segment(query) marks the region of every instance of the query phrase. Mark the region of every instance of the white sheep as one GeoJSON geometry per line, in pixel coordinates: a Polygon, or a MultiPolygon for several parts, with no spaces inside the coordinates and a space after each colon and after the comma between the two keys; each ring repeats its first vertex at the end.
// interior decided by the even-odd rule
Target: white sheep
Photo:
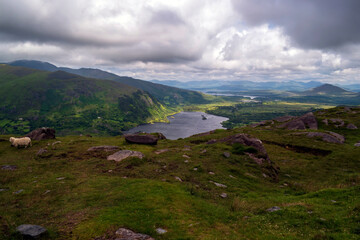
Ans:
{"type": "Polygon", "coordinates": [[[31,139],[29,137],[25,137],[21,138],[10,137],[9,141],[11,142],[11,146],[17,147],[18,149],[18,147],[23,146],[26,148],[29,146],[32,146],[31,139]]]}

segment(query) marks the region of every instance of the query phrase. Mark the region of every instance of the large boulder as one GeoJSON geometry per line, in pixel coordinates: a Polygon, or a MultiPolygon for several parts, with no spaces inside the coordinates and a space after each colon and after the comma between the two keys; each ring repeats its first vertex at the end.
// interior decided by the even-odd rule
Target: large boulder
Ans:
{"type": "Polygon", "coordinates": [[[295,130],[312,129],[316,130],[318,129],[318,125],[317,120],[313,113],[311,112],[308,113],[304,115],[293,119],[279,126],[281,128],[285,128],[291,130],[295,130]]]}
{"type": "Polygon", "coordinates": [[[328,131],[330,132],[323,133],[325,132],[306,132],[296,133],[296,135],[305,135],[310,138],[316,138],[320,139],[325,142],[340,144],[343,144],[345,141],[345,137],[339,134],[332,132],[328,131]]]}
{"type": "Polygon", "coordinates": [[[142,153],[137,151],[125,150],[121,150],[107,157],[107,160],[113,160],[117,162],[119,162],[129,157],[136,157],[141,159],[146,156],[142,153]]]}
{"type": "Polygon", "coordinates": [[[125,135],[125,139],[128,143],[139,144],[152,145],[156,145],[158,140],[158,137],[148,134],[128,134],[130,135],[125,135]]]}
{"type": "Polygon", "coordinates": [[[38,225],[24,224],[19,226],[16,229],[22,236],[25,239],[37,239],[42,237],[46,235],[48,230],[43,227],[38,225]]]}
{"type": "Polygon", "coordinates": [[[31,140],[40,140],[51,139],[55,139],[55,133],[56,131],[54,129],[50,128],[42,127],[44,128],[39,128],[34,130],[25,136],[31,138],[31,140]]]}

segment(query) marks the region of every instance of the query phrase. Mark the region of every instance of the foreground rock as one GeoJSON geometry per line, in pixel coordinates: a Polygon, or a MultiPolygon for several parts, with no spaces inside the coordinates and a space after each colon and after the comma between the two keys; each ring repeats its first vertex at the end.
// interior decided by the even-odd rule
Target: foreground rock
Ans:
{"type": "Polygon", "coordinates": [[[125,139],[128,143],[139,144],[152,145],[156,145],[158,140],[159,139],[155,136],[148,134],[140,135],[136,134],[132,134],[130,135],[125,135],[125,139]]]}
{"type": "Polygon", "coordinates": [[[124,228],[119,228],[115,233],[117,238],[115,239],[124,240],[153,240],[155,239],[147,235],[139,233],[136,233],[128,229],[124,228]]]}
{"type": "Polygon", "coordinates": [[[268,212],[273,212],[281,210],[281,208],[277,206],[272,207],[265,210],[268,212]]]}
{"type": "Polygon", "coordinates": [[[142,153],[137,151],[125,150],[121,150],[107,157],[107,160],[113,160],[117,162],[119,162],[129,157],[136,157],[141,159],[146,156],[142,153]]]}
{"type": "Polygon", "coordinates": [[[279,126],[281,128],[285,128],[289,130],[295,130],[312,129],[317,130],[318,128],[318,124],[316,118],[312,112],[310,112],[300,117],[295,118],[279,126]]]}
{"type": "Polygon", "coordinates": [[[102,151],[109,152],[119,150],[119,147],[117,146],[104,145],[102,146],[97,146],[91,147],[86,151],[102,151]]]}
{"type": "Polygon", "coordinates": [[[25,238],[23,239],[37,239],[47,235],[47,229],[44,228],[44,227],[37,225],[24,224],[19,226],[15,229],[25,238]]]}
{"type": "Polygon", "coordinates": [[[28,137],[32,140],[40,140],[51,139],[55,139],[55,130],[51,128],[47,128],[43,127],[44,128],[39,128],[34,130],[26,135],[26,137],[28,137]]]}

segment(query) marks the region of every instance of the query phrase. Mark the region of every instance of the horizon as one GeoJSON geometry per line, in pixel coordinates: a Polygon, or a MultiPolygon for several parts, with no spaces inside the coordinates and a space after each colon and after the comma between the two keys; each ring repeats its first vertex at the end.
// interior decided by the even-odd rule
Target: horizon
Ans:
{"type": "Polygon", "coordinates": [[[258,0],[254,1],[238,0],[217,1],[213,0],[172,2],[160,1],[125,1],[121,3],[114,1],[101,2],[95,1],[79,1],[75,4],[70,1],[23,1],[12,2],[0,0],[0,62],[7,62],[38,59],[61,67],[80,68],[95,68],[116,74],[149,81],[153,80],[168,81],[174,80],[183,82],[213,80],[221,81],[288,82],[292,81],[307,82],[315,81],[325,83],[341,85],[360,83],[360,32],[358,28],[360,17],[357,12],[360,7],[360,2],[355,0],[340,2],[333,0],[302,1],[288,0],[258,0]]]}

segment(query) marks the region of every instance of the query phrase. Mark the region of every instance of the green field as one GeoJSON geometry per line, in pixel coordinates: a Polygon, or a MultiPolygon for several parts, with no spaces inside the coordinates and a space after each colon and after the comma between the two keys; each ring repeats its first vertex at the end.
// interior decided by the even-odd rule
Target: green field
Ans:
{"type": "Polygon", "coordinates": [[[0,203],[1,239],[17,239],[14,228],[21,224],[38,224],[48,228],[51,239],[94,239],[101,236],[109,240],[117,228],[124,227],[150,235],[157,239],[360,239],[360,161],[360,148],[353,145],[360,140],[360,131],[323,125],[322,120],[326,118],[341,118],[346,122],[360,126],[360,108],[347,113],[343,107],[316,112],[321,133],[329,129],[346,137],[345,144],[328,143],[301,135],[293,135],[294,131],[266,127],[247,127],[230,130],[216,130],[213,134],[177,140],[162,140],[155,146],[131,145],[126,143],[123,137],[87,137],[73,136],[59,137],[55,140],[35,141],[29,149],[13,149],[7,140],[9,136],[1,136],[0,149],[0,165],[17,165],[17,170],[1,170],[0,203]],[[268,168],[257,164],[235,146],[223,143],[207,144],[210,139],[220,139],[237,133],[247,133],[262,140],[272,162],[280,168],[277,180],[269,177],[268,168]],[[107,152],[88,152],[87,148],[100,145],[114,145],[124,149],[140,151],[146,155],[145,159],[130,158],[117,163],[106,160],[107,152]],[[162,235],[157,234],[155,229],[160,227],[168,231],[162,235]],[[265,210],[277,206],[282,209],[273,213],[265,210]],[[42,148],[47,148],[48,152],[40,156],[36,153],[42,148]],[[218,187],[212,182],[224,184],[226,188],[218,187]],[[155,150],[168,149],[160,154],[155,154],[155,150]],[[219,197],[220,193],[228,193],[226,198],[219,197]],[[230,157],[226,158],[223,152],[230,152],[230,157]],[[302,149],[312,149],[312,151],[299,151],[302,149]],[[62,142],[52,146],[55,141],[62,142]],[[175,177],[179,177],[183,182],[178,181],[175,177]]]}

